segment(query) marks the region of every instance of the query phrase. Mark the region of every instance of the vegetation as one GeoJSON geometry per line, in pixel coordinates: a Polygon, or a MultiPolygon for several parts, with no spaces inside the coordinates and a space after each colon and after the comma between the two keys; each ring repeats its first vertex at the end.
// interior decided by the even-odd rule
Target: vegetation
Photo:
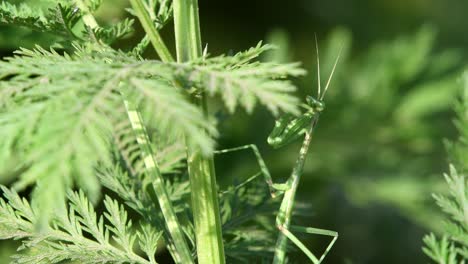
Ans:
{"type": "MultiPolygon", "coordinates": [[[[258,30],[263,25],[249,20],[249,12],[260,13],[252,2],[237,22],[229,25],[229,13],[245,2],[233,3],[226,13],[225,35],[216,30],[220,12],[207,11],[208,1],[186,0],[54,0],[6,0],[0,4],[0,48],[4,55],[0,63],[0,177],[3,196],[0,200],[0,238],[8,241],[0,244],[0,262],[27,263],[275,263],[392,263],[409,262],[463,263],[467,256],[465,209],[466,199],[466,90],[456,106],[458,139],[453,139],[456,130],[450,125],[453,104],[460,89],[459,78],[464,74],[463,52],[446,44],[447,27],[439,35],[433,25],[407,29],[403,35],[385,34],[379,42],[369,38],[370,25],[357,29],[348,23],[348,29],[339,27],[326,34],[318,30],[318,41],[302,13],[319,4],[321,15],[314,16],[326,29],[331,21],[345,21],[327,13],[326,4],[309,3],[299,10],[296,2],[280,13],[296,12],[297,30],[274,30],[267,37],[269,45],[258,41],[264,37],[258,30]],[[450,168],[445,184],[439,175],[447,166],[443,137],[449,157],[450,168]],[[432,193],[445,215],[434,208],[432,193]],[[249,48],[239,36],[258,44],[249,48]],[[236,24],[249,26],[250,30],[236,30],[236,24]],[[322,98],[328,87],[326,110],[322,98]],[[202,11],[201,26],[198,11],[199,3],[202,11]],[[314,139],[308,154],[312,130],[314,139]],[[421,236],[433,232],[425,237],[423,250],[421,236]]],[[[261,12],[270,13],[285,5],[273,2],[261,12]]]]}
{"type": "Polygon", "coordinates": [[[424,239],[426,246],[423,251],[437,263],[464,263],[468,257],[468,239],[467,235],[468,229],[467,206],[468,202],[467,193],[467,184],[466,175],[468,167],[467,161],[468,149],[467,139],[468,113],[468,77],[465,73],[464,84],[464,89],[460,101],[457,105],[456,109],[457,115],[456,125],[460,134],[458,141],[447,143],[451,162],[449,174],[444,175],[449,189],[448,193],[434,196],[438,204],[447,215],[447,219],[445,219],[443,237],[438,240],[434,234],[427,235],[424,239]]]}
{"type": "MultiPolygon", "coordinates": [[[[20,174],[12,189],[4,188],[5,198],[1,207],[2,238],[23,240],[20,254],[15,258],[17,262],[51,263],[72,260],[88,263],[156,263],[154,258],[161,233],[175,262],[194,263],[193,248],[197,249],[196,259],[200,263],[225,263],[217,185],[213,163],[214,139],[218,133],[207,107],[207,96],[219,95],[231,113],[240,104],[250,113],[258,101],[276,115],[280,112],[298,114],[298,101],[290,93],[296,89],[285,77],[302,75],[306,72],[296,63],[284,64],[256,62],[255,58],[272,47],[261,44],[232,56],[210,57],[206,52],[202,55],[196,1],[131,1],[131,13],[138,18],[146,32],[142,42],[129,51],[114,50],[108,45],[132,31],[133,20],[125,20],[109,28],[100,27],[93,14],[101,1],[61,1],[43,14],[25,5],[2,4],[2,22],[26,27],[60,36],[70,49],[61,51],[51,48],[22,49],[2,63],[1,157],[5,160],[18,159],[17,165],[12,169],[20,174]],[[159,164],[169,157],[176,157],[175,163],[181,163],[185,158],[177,145],[182,141],[187,149],[187,164],[190,180],[191,206],[185,200],[177,203],[174,198],[187,195],[187,190],[178,196],[174,191],[187,186],[187,179],[171,183],[163,178],[162,173],[184,171],[183,165],[177,164],[178,171],[163,171],[159,164]],[[98,218],[92,207],[99,200],[101,184],[116,192],[125,203],[139,213],[142,218],[133,229],[123,205],[109,197],[105,199],[106,212],[98,218]],[[158,31],[174,13],[178,63],[174,61],[158,31]],[[161,61],[143,59],[141,52],[151,42],[161,61]],[[16,194],[34,184],[31,205],[16,194]],[[152,142],[165,142],[166,153],[161,154],[152,142]],[[147,257],[143,259],[135,250],[136,242],[147,257]],[[80,188],[80,193],[68,192],[72,187],[80,188]],[[148,131],[156,131],[152,139],[148,131]],[[78,23],[85,29],[77,31],[78,23]]],[[[232,245],[242,251],[242,240],[254,240],[248,236],[232,245]]],[[[254,193],[240,199],[248,203],[249,196],[262,197],[262,193],[254,193]]],[[[224,222],[234,220],[229,216],[224,222]]]]}

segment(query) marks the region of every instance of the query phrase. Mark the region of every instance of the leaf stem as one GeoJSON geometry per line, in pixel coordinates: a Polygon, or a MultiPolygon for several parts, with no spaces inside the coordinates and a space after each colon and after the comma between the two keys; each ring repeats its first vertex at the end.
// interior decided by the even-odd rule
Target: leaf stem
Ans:
{"type": "MultiPolygon", "coordinates": [[[[224,264],[225,260],[218,200],[216,178],[214,166],[213,154],[205,156],[201,153],[200,149],[189,147],[187,151],[189,175],[191,186],[192,208],[195,226],[197,250],[198,262],[201,264],[213,263],[218,264],[224,264]]],[[[197,0],[174,0],[174,17],[177,57],[178,62],[184,62],[196,59],[202,55],[202,51],[197,0]]],[[[193,99],[196,103],[203,111],[206,117],[208,114],[208,110],[206,97],[203,92],[200,96],[193,99]]]]}
{"type": "Polygon", "coordinates": [[[175,61],[169,50],[162,39],[153,22],[142,1],[140,0],[130,0],[132,7],[140,21],[156,52],[163,62],[173,62],[175,61]]]}

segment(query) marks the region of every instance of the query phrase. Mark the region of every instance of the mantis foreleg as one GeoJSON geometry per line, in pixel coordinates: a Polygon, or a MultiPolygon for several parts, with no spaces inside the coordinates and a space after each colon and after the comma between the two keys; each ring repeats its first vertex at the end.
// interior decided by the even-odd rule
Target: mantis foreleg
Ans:
{"type": "MultiPolygon", "coordinates": [[[[216,154],[223,154],[231,152],[246,150],[252,150],[256,158],[258,164],[260,168],[260,174],[262,174],[270,190],[271,195],[274,199],[277,195],[277,191],[284,191],[288,188],[286,184],[274,184],[272,178],[267,166],[258,149],[256,145],[252,144],[241,146],[238,147],[220,150],[213,152],[216,154]]],[[[242,186],[249,182],[258,176],[256,175],[248,179],[245,183],[239,184],[242,186]]]]}
{"type": "MultiPolygon", "coordinates": [[[[293,175],[287,183],[283,184],[277,184],[273,183],[271,174],[261,154],[256,145],[252,144],[242,146],[215,151],[214,154],[224,154],[232,152],[247,150],[251,150],[255,156],[258,164],[260,168],[260,172],[248,178],[247,180],[235,187],[237,189],[249,183],[261,175],[263,176],[270,190],[272,197],[276,196],[278,191],[286,191],[285,197],[283,198],[283,202],[277,217],[277,226],[283,236],[279,237],[275,251],[275,255],[281,256],[285,256],[286,246],[286,240],[288,239],[292,242],[315,264],[320,264],[335,243],[338,237],[338,233],[334,231],[309,227],[289,226],[290,219],[288,208],[291,208],[295,198],[289,196],[295,196],[296,183],[297,183],[301,175],[293,175]],[[334,237],[323,254],[318,258],[290,231],[295,231],[304,233],[331,236],[334,237]]],[[[302,168],[306,151],[304,147],[300,149],[302,154],[296,165],[296,173],[302,172],[302,168]]],[[[306,137],[307,149],[311,138],[311,130],[310,133],[306,133],[306,137]]]]}

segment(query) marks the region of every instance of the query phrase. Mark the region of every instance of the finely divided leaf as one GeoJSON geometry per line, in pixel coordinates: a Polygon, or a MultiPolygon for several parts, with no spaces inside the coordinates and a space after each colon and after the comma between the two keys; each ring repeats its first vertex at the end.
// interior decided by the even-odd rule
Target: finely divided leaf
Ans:
{"type": "Polygon", "coordinates": [[[253,111],[253,107],[259,102],[264,105],[275,115],[280,111],[284,112],[298,114],[298,100],[290,94],[297,88],[289,81],[285,79],[289,76],[295,77],[304,75],[306,72],[301,68],[299,63],[282,64],[270,63],[264,63],[253,60],[263,52],[272,48],[268,45],[262,46],[260,42],[259,45],[244,52],[241,52],[231,57],[227,56],[221,56],[208,59],[204,57],[201,61],[177,65],[177,72],[189,83],[206,90],[212,95],[216,94],[221,96],[230,112],[234,112],[238,104],[242,105],[249,113],[253,111]]]}
{"type": "Polygon", "coordinates": [[[184,134],[188,136],[188,142],[201,148],[206,152],[213,148],[213,141],[211,137],[217,132],[197,108],[185,99],[179,90],[175,89],[169,79],[173,77],[167,74],[170,67],[158,62],[140,62],[120,54],[99,54],[95,56],[84,49],[73,55],[61,55],[56,52],[39,49],[34,51],[24,50],[15,57],[0,63],[0,102],[9,102],[1,104],[0,115],[0,145],[4,146],[2,156],[8,157],[19,156],[22,161],[17,168],[24,170],[15,186],[20,190],[37,181],[47,183],[54,182],[57,188],[53,198],[49,192],[35,192],[39,197],[46,195],[38,205],[47,216],[60,202],[60,195],[75,182],[88,193],[94,202],[101,193],[94,169],[98,162],[109,165],[110,157],[110,149],[109,140],[112,134],[114,120],[120,120],[125,114],[122,109],[123,103],[119,89],[122,83],[132,97],[139,101],[149,109],[160,131],[170,134],[184,134]],[[153,75],[164,74],[156,79],[144,71],[140,71],[144,66],[152,68],[153,75]]]}
{"type": "Polygon", "coordinates": [[[79,13],[74,11],[73,7],[57,4],[55,7],[44,12],[40,9],[31,9],[27,4],[14,5],[4,1],[0,5],[0,23],[3,24],[27,27],[35,31],[52,33],[69,39],[78,39],[72,29],[81,17],[79,13]]]}
{"type": "Polygon", "coordinates": [[[132,228],[131,222],[127,220],[127,211],[113,199],[106,198],[105,203],[106,211],[105,215],[107,222],[102,216],[98,216],[83,192],[72,192],[68,193],[69,209],[62,214],[52,217],[52,223],[49,228],[39,233],[35,231],[35,223],[38,219],[38,215],[30,206],[25,199],[20,198],[17,193],[2,186],[5,199],[0,199],[0,239],[16,239],[21,240],[23,244],[20,248],[20,252],[14,258],[14,263],[59,263],[63,261],[76,261],[80,263],[124,263],[155,264],[154,255],[161,233],[151,226],[143,225],[140,231],[140,224],[136,230],[132,228]],[[142,250],[148,254],[145,258],[139,255],[135,247],[135,242],[140,245],[142,250]]]}

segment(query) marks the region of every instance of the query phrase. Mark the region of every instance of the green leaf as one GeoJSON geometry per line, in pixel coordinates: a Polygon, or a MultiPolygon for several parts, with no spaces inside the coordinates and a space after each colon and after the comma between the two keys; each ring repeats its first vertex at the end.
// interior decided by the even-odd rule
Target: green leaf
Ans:
{"type": "MultiPolygon", "coordinates": [[[[73,55],[60,55],[54,51],[49,52],[39,48],[35,51],[25,50],[20,51],[17,56],[0,63],[0,89],[1,106],[0,113],[0,123],[2,127],[0,138],[3,148],[0,156],[10,157],[14,155],[21,156],[22,162],[17,166],[26,168],[19,181],[15,185],[17,189],[23,189],[37,181],[62,183],[55,195],[62,193],[75,182],[88,193],[94,203],[100,197],[99,183],[94,175],[94,169],[97,163],[110,164],[110,149],[109,142],[113,129],[113,120],[119,121],[124,115],[122,98],[118,89],[120,83],[124,82],[129,94],[143,105],[152,116],[158,127],[164,133],[189,135],[189,143],[200,147],[206,152],[213,148],[213,141],[210,136],[217,133],[212,124],[205,120],[201,112],[184,97],[181,92],[172,86],[171,65],[166,65],[159,62],[141,62],[121,54],[105,54],[82,50],[73,55]],[[146,68],[160,78],[150,78],[146,68]],[[113,59],[114,64],[107,63],[113,59]]],[[[52,197],[48,194],[38,205],[46,215],[60,203],[59,196],[52,197]]]]}
{"type": "Polygon", "coordinates": [[[59,3],[52,9],[50,9],[45,12],[38,8],[32,9],[26,4],[21,4],[17,6],[4,1],[0,5],[0,24],[20,26],[26,27],[36,31],[52,33],[68,39],[79,39],[72,30],[81,17],[78,11],[77,13],[72,6],[66,6],[59,3]]]}
{"type": "Polygon", "coordinates": [[[290,76],[295,77],[304,75],[306,71],[299,67],[299,63],[280,64],[268,62],[264,63],[253,61],[256,58],[263,52],[271,48],[271,46],[262,46],[260,42],[256,47],[250,49],[244,52],[241,52],[231,57],[222,56],[211,58],[205,58],[199,62],[181,64],[177,65],[178,73],[188,81],[187,85],[193,85],[207,90],[210,95],[216,94],[221,96],[227,107],[230,112],[234,112],[237,105],[241,104],[249,113],[253,111],[253,107],[259,102],[267,107],[273,114],[277,115],[280,111],[297,114],[298,112],[298,100],[290,94],[296,90],[294,85],[285,78],[290,76]]]}
{"type": "Polygon", "coordinates": [[[131,222],[127,220],[127,213],[124,208],[115,201],[108,197],[105,201],[107,223],[102,216],[98,217],[91,204],[86,197],[83,192],[70,192],[68,196],[70,209],[63,214],[55,215],[49,228],[39,233],[35,231],[35,223],[38,219],[37,214],[29,205],[26,200],[19,197],[17,193],[2,186],[5,199],[0,199],[0,239],[18,239],[23,243],[18,254],[14,256],[14,263],[59,263],[67,260],[82,263],[125,263],[154,264],[154,253],[161,233],[146,225],[139,231],[133,230],[131,222]],[[148,260],[137,254],[134,245],[136,241],[147,254],[148,260]]]}
{"type": "Polygon", "coordinates": [[[122,21],[121,21],[116,24],[109,27],[100,27],[95,30],[94,33],[96,37],[105,43],[110,44],[118,40],[123,38],[128,35],[134,32],[133,23],[134,25],[134,21],[135,20],[126,18],[122,21]]]}

